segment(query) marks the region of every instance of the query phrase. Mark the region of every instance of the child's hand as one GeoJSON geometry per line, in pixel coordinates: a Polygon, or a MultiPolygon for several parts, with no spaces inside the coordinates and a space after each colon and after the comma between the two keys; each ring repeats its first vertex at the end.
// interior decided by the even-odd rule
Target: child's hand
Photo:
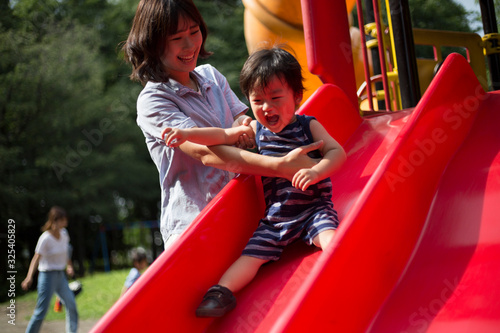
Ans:
{"type": "Polygon", "coordinates": [[[292,184],[295,188],[300,189],[304,191],[311,185],[315,184],[320,180],[319,178],[319,174],[315,171],[312,169],[301,169],[294,175],[292,180],[292,184]]]}
{"type": "Polygon", "coordinates": [[[178,146],[185,142],[187,139],[187,137],[182,129],[176,128],[172,128],[166,127],[162,132],[162,138],[165,142],[167,146],[173,148],[178,146]]]}
{"type": "MultiPolygon", "coordinates": [[[[241,133],[235,146],[242,149],[250,149],[254,148],[256,144],[255,141],[255,134],[252,127],[251,128],[250,124],[252,120],[250,117],[247,117],[243,119],[239,125],[235,127],[235,126],[238,121],[238,120],[233,123],[233,127],[238,128],[243,133],[241,133]]],[[[237,119],[240,119],[244,117],[241,117],[237,119]]]]}

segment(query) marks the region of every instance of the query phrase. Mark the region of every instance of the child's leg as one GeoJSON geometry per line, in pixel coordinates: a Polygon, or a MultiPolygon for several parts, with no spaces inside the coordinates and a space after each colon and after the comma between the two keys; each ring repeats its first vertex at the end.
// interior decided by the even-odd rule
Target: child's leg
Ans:
{"type": "Polygon", "coordinates": [[[229,289],[234,293],[238,292],[252,280],[261,266],[269,260],[258,259],[258,258],[243,255],[234,262],[228,269],[221,278],[218,284],[229,289]]]}
{"type": "Polygon", "coordinates": [[[231,310],[236,306],[236,300],[233,293],[238,291],[251,281],[255,276],[258,270],[263,263],[268,261],[247,256],[242,256],[237,260],[236,260],[224,274],[217,285],[211,287],[204,296],[203,300],[196,310],[196,315],[199,317],[219,317],[231,310]]]}
{"type": "Polygon", "coordinates": [[[321,248],[323,250],[325,249],[327,245],[331,242],[332,239],[335,234],[335,230],[330,229],[319,233],[313,240],[314,245],[321,248]]]}

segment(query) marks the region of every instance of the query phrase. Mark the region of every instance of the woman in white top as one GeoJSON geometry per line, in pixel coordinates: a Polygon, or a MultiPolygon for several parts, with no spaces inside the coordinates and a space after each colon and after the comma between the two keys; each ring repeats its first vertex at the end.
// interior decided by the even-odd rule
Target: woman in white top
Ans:
{"type": "Polygon", "coordinates": [[[43,232],[38,241],[33,258],[31,261],[28,273],[26,278],[21,285],[24,290],[28,290],[32,284],[35,271],[38,267],[39,274],[37,287],[38,295],[36,307],[27,328],[26,332],[39,332],[43,320],[49,307],[52,296],[55,292],[63,302],[66,308],[66,332],[76,332],[78,324],[78,316],[74,294],[69,288],[65,272],[70,276],[74,275],[73,269],[69,255],[69,235],[65,228],[68,222],[66,213],[61,207],[53,206],[49,212],[47,221],[42,228],[43,232]]]}

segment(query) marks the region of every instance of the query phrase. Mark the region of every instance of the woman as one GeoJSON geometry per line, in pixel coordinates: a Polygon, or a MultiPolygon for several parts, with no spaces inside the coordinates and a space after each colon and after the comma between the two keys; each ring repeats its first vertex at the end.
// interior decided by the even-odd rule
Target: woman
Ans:
{"type": "Polygon", "coordinates": [[[53,206],[48,213],[48,220],[42,228],[43,232],[38,241],[33,258],[32,258],[27,276],[21,285],[24,290],[28,290],[32,284],[36,268],[39,271],[37,288],[38,292],[37,303],[33,314],[28,325],[26,332],[39,332],[41,325],[49,307],[52,296],[55,292],[63,302],[66,308],[66,332],[76,332],[78,324],[78,316],[74,294],[69,287],[65,272],[70,276],[74,276],[74,272],[69,255],[69,236],[66,227],[68,222],[66,212],[61,207],[53,206]]]}

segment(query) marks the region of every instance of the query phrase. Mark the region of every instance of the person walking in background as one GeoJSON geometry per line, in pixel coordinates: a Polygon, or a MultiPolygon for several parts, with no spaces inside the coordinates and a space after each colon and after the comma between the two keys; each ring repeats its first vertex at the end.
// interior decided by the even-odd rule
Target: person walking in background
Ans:
{"type": "Polygon", "coordinates": [[[36,306],[27,328],[26,333],[33,333],[39,332],[43,321],[49,307],[52,296],[55,292],[62,301],[66,308],[66,332],[72,333],[77,332],[78,322],[78,313],[74,293],[69,288],[66,273],[70,276],[74,275],[73,267],[69,255],[69,236],[66,228],[68,224],[67,216],[65,210],[57,206],[53,206],[48,213],[48,219],[42,228],[43,232],[38,241],[35,249],[35,253],[31,261],[27,276],[21,285],[24,290],[28,290],[33,282],[33,278],[37,269],[39,270],[37,287],[38,293],[36,306]]]}

